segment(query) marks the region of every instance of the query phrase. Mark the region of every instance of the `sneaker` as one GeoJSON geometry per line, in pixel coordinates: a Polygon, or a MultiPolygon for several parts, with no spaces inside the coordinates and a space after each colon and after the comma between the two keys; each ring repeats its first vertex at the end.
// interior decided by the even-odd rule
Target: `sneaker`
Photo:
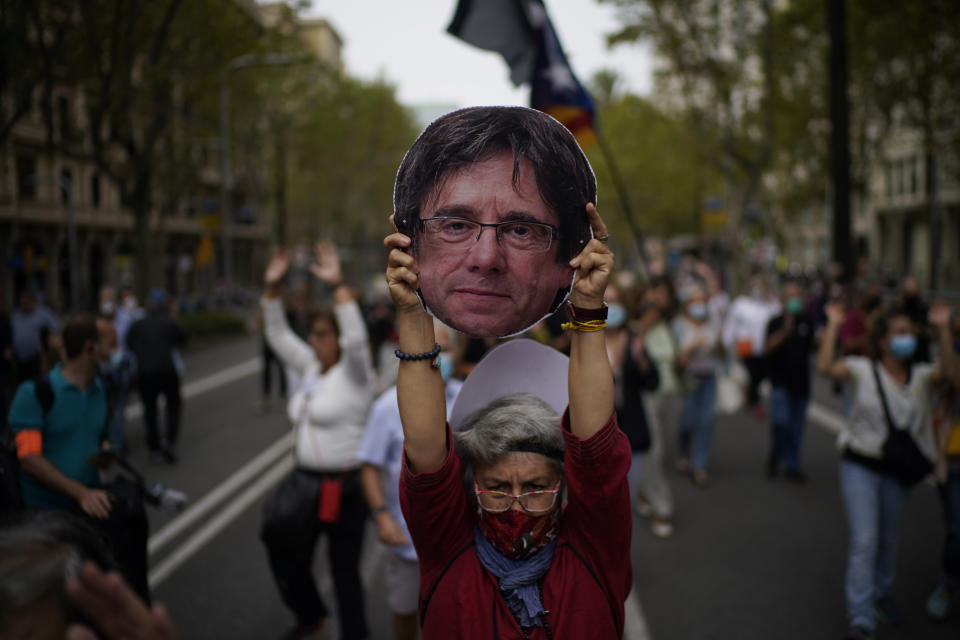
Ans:
{"type": "Polygon", "coordinates": [[[926,611],[928,616],[933,620],[939,622],[944,621],[949,616],[952,597],[952,592],[945,582],[941,582],[929,597],[926,603],[926,611]]]}
{"type": "Polygon", "coordinates": [[[901,612],[894,602],[891,596],[887,595],[875,601],[874,606],[878,622],[896,627],[903,623],[903,616],[901,612]]]}
{"type": "Polygon", "coordinates": [[[654,517],[651,523],[651,532],[657,537],[663,539],[670,538],[674,532],[674,528],[670,520],[666,518],[660,518],[654,517]]]}
{"type": "Polygon", "coordinates": [[[850,628],[845,636],[844,635],[845,640],[873,640],[873,634],[871,630],[859,626],[855,626],[850,628]]]}

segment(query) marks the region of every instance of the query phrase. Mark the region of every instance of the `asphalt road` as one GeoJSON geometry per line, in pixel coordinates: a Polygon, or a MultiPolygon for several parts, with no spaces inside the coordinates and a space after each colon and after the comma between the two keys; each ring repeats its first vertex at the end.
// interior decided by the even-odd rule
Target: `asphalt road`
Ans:
{"type": "MultiPolygon", "coordinates": [[[[768,427],[747,414],[721,418],[717,425],[709,488],[699,489],[687,478],[671,471],[677,506],[675,536],[667,541],[654,538],[643,521],[636,521],[632,554],[637,594],[648,633],[632,629],[627,637],[660,640],[840,639],[845,631],[843,590],[846,532],[837,483],[837,458],[833,435],[821,426],[809,424],[805,446],[805,461],[810,480],[804,487],[766,479],[763,469],[768,427]]],[[[133,459],[149,479],[186,491],[192,507],[176,516],[150,511],[154,551],[151,562],[155,598],[168,604],[185,640],[267,640],[278,637],[292,622],[273,585],[257,529],[263,497],[290,465],[281,440],[289,434],[281,405],[264,414],[259,411],[259,379],[252,361],[258,354],[258,343],[250,338],[188,353],[185,389],[194,394],[186,401],[179,464],[172,468],[146,461],[142,427],[137,418],[129,427],[133,459]]],[[[944,528],[934,487],[923,485],[914,490],[905,513],[895,596],[908,618],[903,628],[880,630],[879,639],[960,639],[960,612],[944,625],[929,622],[922,611],[926,597],[936,583],[944,528]]],[[[390,624],[383,593],[382,550],[372,529],[368,529],[362,571],[367,589],[367,609],[372,639],[390,639],[390,624]]],[[[333,609],[332,587],[325,569],[325,547],[321,545],[314,560],[322,591],[333,609]]],[[[839,403],[824,385],[816,385],[819,402],[837,411],[839,403]]],[[[335,620],[319,638],[337,638],[335,620]]]]}

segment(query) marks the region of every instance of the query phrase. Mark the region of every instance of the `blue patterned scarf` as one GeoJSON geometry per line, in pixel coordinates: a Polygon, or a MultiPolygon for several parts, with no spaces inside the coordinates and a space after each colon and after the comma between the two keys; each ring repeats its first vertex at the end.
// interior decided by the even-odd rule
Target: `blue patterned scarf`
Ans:
{"type": "Polygon", "coordinates": [[[508,605],[523,627],[542,626],[540,615],[545,612],[538,588],[538,581],[550,568],[557,542],[556,538],[538,552],[526,559],[514,560],[507,558],[498,552],[482,533],[479,528],[475,528],[475,541],[477,555],[484,567],[493,575],[498,578],[499,587],[508,605]]]}

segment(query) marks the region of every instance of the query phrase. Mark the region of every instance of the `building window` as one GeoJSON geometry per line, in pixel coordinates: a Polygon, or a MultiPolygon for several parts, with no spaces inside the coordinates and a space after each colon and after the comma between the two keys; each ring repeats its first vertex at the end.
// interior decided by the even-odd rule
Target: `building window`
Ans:
{"type": "Polygon", "coordinates": [[[90,185],[90,202],[92,207],[96,209],[100,207],[101,200],[100,181],[99,175],[95,174],[91,176],[90,185]]]}
{"type": "Polygon", "coordinates": [[[62,140],[68,139],[70,137],[71,129],[70,106],[68,98],[65,96],[59,96],[57,99],[57,105],[60,127],[60,135],[62,140]]]}
{"type": "Polygon", "coordinates": [[[61,197],[61,201],[63,205],[68,205],[73,197],[72,171],[68,169],[64,169],[60,171],[60,178],[58,186],[61,197]]]}
{"type": "Polygon", "coordinates": [[[17,156],[16,160],[17,182],[17,192],[19,200],[32,200],[36,198],[36,159],[30,156],[17,156]]]}
{"type": "Polygon", "coordinates": [[[918,158],[914,156],[909,159],[909,193],[914,194],[918,193],[918,158]]]}
{"type": "Polygon", "coordinates": [[[885,176],[885,193],[887,197],[891,197],[893,194],[893,172],[892,163],[886,162],[884,166],[885,176]]]}

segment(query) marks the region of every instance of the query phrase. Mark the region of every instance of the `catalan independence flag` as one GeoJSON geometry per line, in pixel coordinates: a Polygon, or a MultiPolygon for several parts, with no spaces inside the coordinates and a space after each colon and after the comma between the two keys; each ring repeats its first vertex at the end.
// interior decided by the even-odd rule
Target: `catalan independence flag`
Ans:
{"type": "Polygon", "coordinates": [[[459,0],[456,13],[448,29],[449,33],[477,47],[500,53],[510,67],[512,80],[517,86],[527,81],[531,87],[531,107],[549,114],[565,125],[575,135],[582,148],[596,142],[594,127],[594,105],[588,93],[573,72],[547,13],[542,0],[459,0]]]}

